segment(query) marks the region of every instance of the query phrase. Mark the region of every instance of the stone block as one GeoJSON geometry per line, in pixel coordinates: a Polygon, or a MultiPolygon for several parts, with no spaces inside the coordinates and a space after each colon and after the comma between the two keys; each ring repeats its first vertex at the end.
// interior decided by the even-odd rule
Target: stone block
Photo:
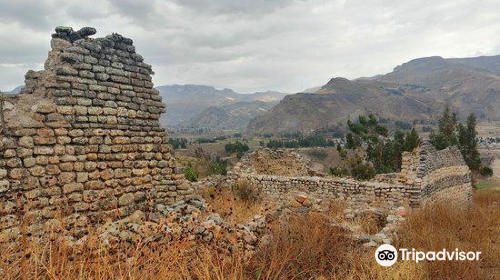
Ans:
{"type": "Polygon", "coordinates": [[[33,148],[34,146],[34,142],[32,137],[30,136],[24,136],[20,138],[18,144],[19,142],[19,146],[27,148],[33,148]]]}
{"type": "Polygon", "coordinates": [[[118,203],[119,206],[127,206],[133,203],[134,203],[134,198],[135,200],[134,194],[130,193],[126,193],[128,194],[124,194],[119,198],[118,203]]]}
{"type": "Polygon", "coordinates": [[[82,192],[84,188],[84,185],[81,183],[68,183],[70,184],[65,184],[62,189],[64,194],[67,194],[75,192],[82,192]]]}

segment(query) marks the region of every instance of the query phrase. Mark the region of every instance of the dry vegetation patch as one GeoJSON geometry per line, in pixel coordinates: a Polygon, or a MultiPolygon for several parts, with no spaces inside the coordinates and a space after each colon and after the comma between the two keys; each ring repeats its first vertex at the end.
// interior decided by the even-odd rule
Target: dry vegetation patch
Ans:
{"type": "Polygon", "coordinates": [[[220,214],[227,222],[240,224],[247,222],[255,215],[263,215],[271,210],[269,203],[264,203],[261,199],[260,195],[251,187],[245,182],[237,182],[239,183],[231,187],[210,187],[204,188],[202,195],[206,200],[208,205],[207,210],[220,214]]]}
{"type": "MultiPolygon", "coordinates": [[[[480,261],[428,261],[420,262],[400,261],[388,268],[379,266],[373,258],[374,249],[366,249],[351,240],[343,229],[332,225],[330,217],[324,214],[290,215],[269,225],[272,234],[262,244],[250,260],[245,259],[245,254],[240,248],[229,253],[219,250],[214,246],[189,241],[158,245],[124,244],[112,250],[106,250],[102,244],[90,242],[79,248],[70,248],[57,239],[45,243],[23,242],[11,248],[3,248],[0,265],[3,279],[216,279],[500,279],[500,263],[498,257],[500,253],[500,192],[486,190],[475,193],[474,206],[469,209],[451,208],[447,205],[439,205],[410,213],[394,244],[396,248],[413,248],[423,251],[456,250],[482,252],[480,261]]],[[[243,220],[263,210],[257,201],[253,204],[238,198],[229,201],[222,199],[234,196],[234,190],[216,190],[210,202],[216,210],[229,210],[226,216],[234,221],[243,220]]]]}

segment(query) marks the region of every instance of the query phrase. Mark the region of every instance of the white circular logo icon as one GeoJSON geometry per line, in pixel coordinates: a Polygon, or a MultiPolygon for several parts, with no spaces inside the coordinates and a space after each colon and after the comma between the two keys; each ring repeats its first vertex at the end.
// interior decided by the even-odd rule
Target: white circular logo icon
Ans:
{"type": "Polygon", "coordinates": [[[383,266],[390,266],[394,264],[397,260],[397,250],[392,245],[388,244],[384,244],[380,246],[376,250],[375,254],[375,258],[378,263],[379,264],[383,266]]]}

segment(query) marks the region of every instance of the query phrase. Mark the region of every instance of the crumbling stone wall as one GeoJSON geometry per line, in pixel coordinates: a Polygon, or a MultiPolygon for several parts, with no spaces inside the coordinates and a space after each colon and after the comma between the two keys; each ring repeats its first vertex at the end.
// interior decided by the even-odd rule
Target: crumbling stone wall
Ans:
{"type": "Polygon", "coordinates": [[[62,217],[67,226],[83,232],[89,223],[97,223],[109,219],[123,218],[137,210],[150,211],[167,206],[189,194],[191,190],[181,174],[176,174],[174,161],[165,131],[160,127],[159,118],[165,107],[157,90],[153,88],[152,69],[135,50],[132,40],[117,34],[95,39],[87,37],[96,33],[95,29],[87,27],[75,32],[70,27],[57,27],[51,43],[51,49],[42,71],[29,71],[26,75],[25,87],[17,97],[9,101],[14,105],[4,112],[6,122],[1,134],[0,153],[0,241],[4,241],[17,234],[22,219],[29,219],[30,231],[37,232],[47,221],[58,222],[62,217]]]}
{"type": "Polygon", "coordinates": [[[420,198],[423,205],[434,202],[453,202],[459,205],[468,205],[472,199],[471,173],[462,156],[458,148],[454,146],[438,151],[428,142],[424,142],[419,148],[417,157],[419,162],[418,169],[412,174],[415,178],[415,184],[418,185],[421,191],[420,198]]]}
{"type": "Polygon", "coordinates": [[[330,199],[343,198],[353,205],[371,204],[375,203],[382,207],[407,206],[414,208],[419,207],[433,201],[452,201],[464,205],[471,201],[472,189],[469,170],[462,157],[459,150],[455,147],[448,148],[441,151],[436,151],[429,142],[425,142],[411,153],[407,152],[403,154],[402,166],[400,174],[390,174],[378,176],[371,181],[359,181],[347,178],[327,177],[313,177],[302,174],[293,176],[271,175],[267,173],[259,173],[260,168],[251,165],[255,162],[250,159],[257,153],[260,157],[269,150],[261,150],[247,156],[235,166],[231,175],[234,182],[243,181],[260,190],[270,200],[288,200],[296,194],[301,192],[305,192],[314,197],[324,199],[330,199]]]}
{"type": "Polygon", "coordinates": [[[242,158],[238,164],[238,168],[245,168],[245,173],[251,173],[271,175],[290,176],[310,176],[319,175],[318,172],[309,167],[310,159],[294,151],[281,149],[275,150],[265,148],[263,149],[257,150],[248,156],[242,158]]]}

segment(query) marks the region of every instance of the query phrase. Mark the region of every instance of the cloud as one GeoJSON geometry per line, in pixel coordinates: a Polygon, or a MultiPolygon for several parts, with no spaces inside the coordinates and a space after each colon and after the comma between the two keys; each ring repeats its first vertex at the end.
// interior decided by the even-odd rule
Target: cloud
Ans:
{"type": "Polygon", "coordinates": [[[199,12],[211,15],[216,14],[220,14],[240,16],[249,17],[256,16],[260,17],[274,12],[279,9],[298,1],[290,0],[276,0],[272,1],[264,0],[250,0],[252,1],[245,0],[241,1],[225,0],[174,0],[177,4],[199,12]]]}
{"type": "Polygon", "coordinates": [[[481,0],[476,1],[454,0],[435,1],[427,0],[402,1],[386,0],[363,1],[359,0],[170,0],[137,1],[133,0],[82,1],[70,0],[10,1],[0,0],[0,64],[19,65],[14,67],[0,67],[0,89],[6,90],[22,83],[26,65],[38,65],[45,60],[53,27],[60,25],[69,25],[74,27],[93,26],[97,28],[99,37],[116,32],[133,39],[138,51],[155,69],[154,81],[157,85],[168,84],[197,83],[230,88],[240,92],[275,90],[294,92],[326,83],[331,77],[338,76],[353,78],[388,72],[397,65],[417,57],[436,55],[447,57],[473,56],[477,54],[494,55],[500,50],[500,2],[481,0]]]}

